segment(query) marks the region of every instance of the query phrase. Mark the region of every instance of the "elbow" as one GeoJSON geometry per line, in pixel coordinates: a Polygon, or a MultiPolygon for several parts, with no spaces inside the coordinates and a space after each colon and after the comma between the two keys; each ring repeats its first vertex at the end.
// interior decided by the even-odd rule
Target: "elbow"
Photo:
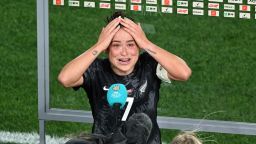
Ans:
{"type": "Polygon", "coordinates": [[[65,87],[65,88],[69,88],[70,87],[67,77],[63,76],[64,75],[59,74],[58,79],[59,83],[65,87]]]}

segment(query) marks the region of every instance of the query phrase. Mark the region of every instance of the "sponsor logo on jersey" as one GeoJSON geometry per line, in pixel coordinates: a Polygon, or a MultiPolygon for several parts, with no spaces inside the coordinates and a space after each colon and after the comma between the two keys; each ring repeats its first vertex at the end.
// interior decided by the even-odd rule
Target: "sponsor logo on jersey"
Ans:
{"type": "Polygon", "coordinates": [[[147,79],[144,84],[140,86],[139,90],[141,93],[145,92],[145,91],[147,87],[147,79]]]}

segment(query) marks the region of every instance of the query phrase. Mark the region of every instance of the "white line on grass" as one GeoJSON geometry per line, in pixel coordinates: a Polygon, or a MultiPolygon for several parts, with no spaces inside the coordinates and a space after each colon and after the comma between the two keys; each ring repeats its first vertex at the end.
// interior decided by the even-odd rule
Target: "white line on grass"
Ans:
{"type": "MultiPolygon", "coordinates": [[[[0,131],[0,142],[5,142],[5,143],[9,142],[10,143],[27,144],[39,144],[39,136],[38,134],[34,132],[32,133],[28,133],[12,132],[0,131]]],[[[65,138],[61,138],[53,136],[53,137],[46,135],[46,144],[63,144],[69,139],[65,138]]]]}
{"type": "MultiPolygon", "coordinates": [[[[34,132],[32,133],[28,133],[12,132],[0,131],[0,142],[9,143],[26,144],[39,144],[39,136],[38,134],[34,132]]],[[[48,135],[46,135],[46,144],[63,144],[68,141],[68,138],[56,137],[54,136],[52,137],[48,135]]],[[[165,142],[161,143],[164,144],[168,144],[165,142]]]]}

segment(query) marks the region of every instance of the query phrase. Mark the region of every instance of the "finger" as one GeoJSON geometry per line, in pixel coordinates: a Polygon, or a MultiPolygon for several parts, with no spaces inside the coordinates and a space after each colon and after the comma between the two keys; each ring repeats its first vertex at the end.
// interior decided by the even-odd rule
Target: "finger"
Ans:
{"type": "Polygon", "coordinates": [[[135,28],[139,26],[136,24],[136,23],[129,19],[125,17],[124,19],[124,23],[125,22],[130,25],[130,26],[135,28]]]}
{"type": "Polygon", "coordinates": [[[112,40],[115,34],[119,31],[120,27],[120,25],[119,25],[107,36],[112,40]]]}
{"type": "Polygon", "coordinates": [[[121,20],[121,25],[122,23],[125,27],[133,29],[133,30],[138,32],[141,31],[141,30],[138,24],[135,23],[131,20],[127,18],[125,18],[122,22],[121,20]]]}
{"type": "Polygon", "coordinates": [[[121,17],[120,16],[116,18],[110,22],[107,26],[109,28],[113,27],[113,25],[117,25],[115,24],[120,23],[121,19],[120,20],[121,17]]]}
{"type": "Polygon", "coordinates": [[[135,32],[136,31],[138,30],[129,24],[123,21],[121,21],[120,24],[121,24],[126,28],[130,29],[130,30],[135,32]]]}
{"type": "Polygon", "coordinates": [[[123,27],[123,29],[127,32],[136,40],[136,36],[135,32],[130,29],[126,27],[123,27]]]}
{"type": "Polygon", "coordinates": [[[145,36],[145,33],[143,29],[142,28],[140,23],[138,23],[139,28],[143,33],[145,36]]]}
{"type": "Polygon", "coordinates": [[[112,33],[115,34],[119,31],[120,27],[120,25],[118,25],[114,30],[112,33]]]}
{"type": "Polygon", "coordinates": [[[124,20],[132,24],[136,24],[136,23],[129,19],[130,18],[125,17],[124,20]]]}
{"type": "Polygon", "coordinates": [[[111,33],[120,23],[120,19],[119,18],[115,18],[117,19],[113,20],[114,22],[109,25],[108,24],[108,28],[106,28],[106,32],[109,33],[111,33]]]}
{"type": "Polygon", "coordinates": [[[119,22],[125,27],[130,28],[134,28],[134,26],[127,22],[128,21],[122,20],[119,22]]]}
{"type": "Polygon", "coordinates": [[[141,30],[142,30],[141,24],[139,22],[138,25],[141,30]]]}

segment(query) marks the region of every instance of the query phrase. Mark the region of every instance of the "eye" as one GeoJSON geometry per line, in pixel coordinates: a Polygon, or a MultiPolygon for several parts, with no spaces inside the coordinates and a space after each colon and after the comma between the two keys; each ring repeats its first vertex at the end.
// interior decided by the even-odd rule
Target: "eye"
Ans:
{"type": "Polygon", "coordinates": [[[116,48],[120,47],[120,44],[111,44],[112,47],[116,48]]]}
{"type": "Polygon", "coordinates": [[[136,45],[134,43],[130,43],[129,45],[128,43],[128,47],[134,47],[136,45]]]}

